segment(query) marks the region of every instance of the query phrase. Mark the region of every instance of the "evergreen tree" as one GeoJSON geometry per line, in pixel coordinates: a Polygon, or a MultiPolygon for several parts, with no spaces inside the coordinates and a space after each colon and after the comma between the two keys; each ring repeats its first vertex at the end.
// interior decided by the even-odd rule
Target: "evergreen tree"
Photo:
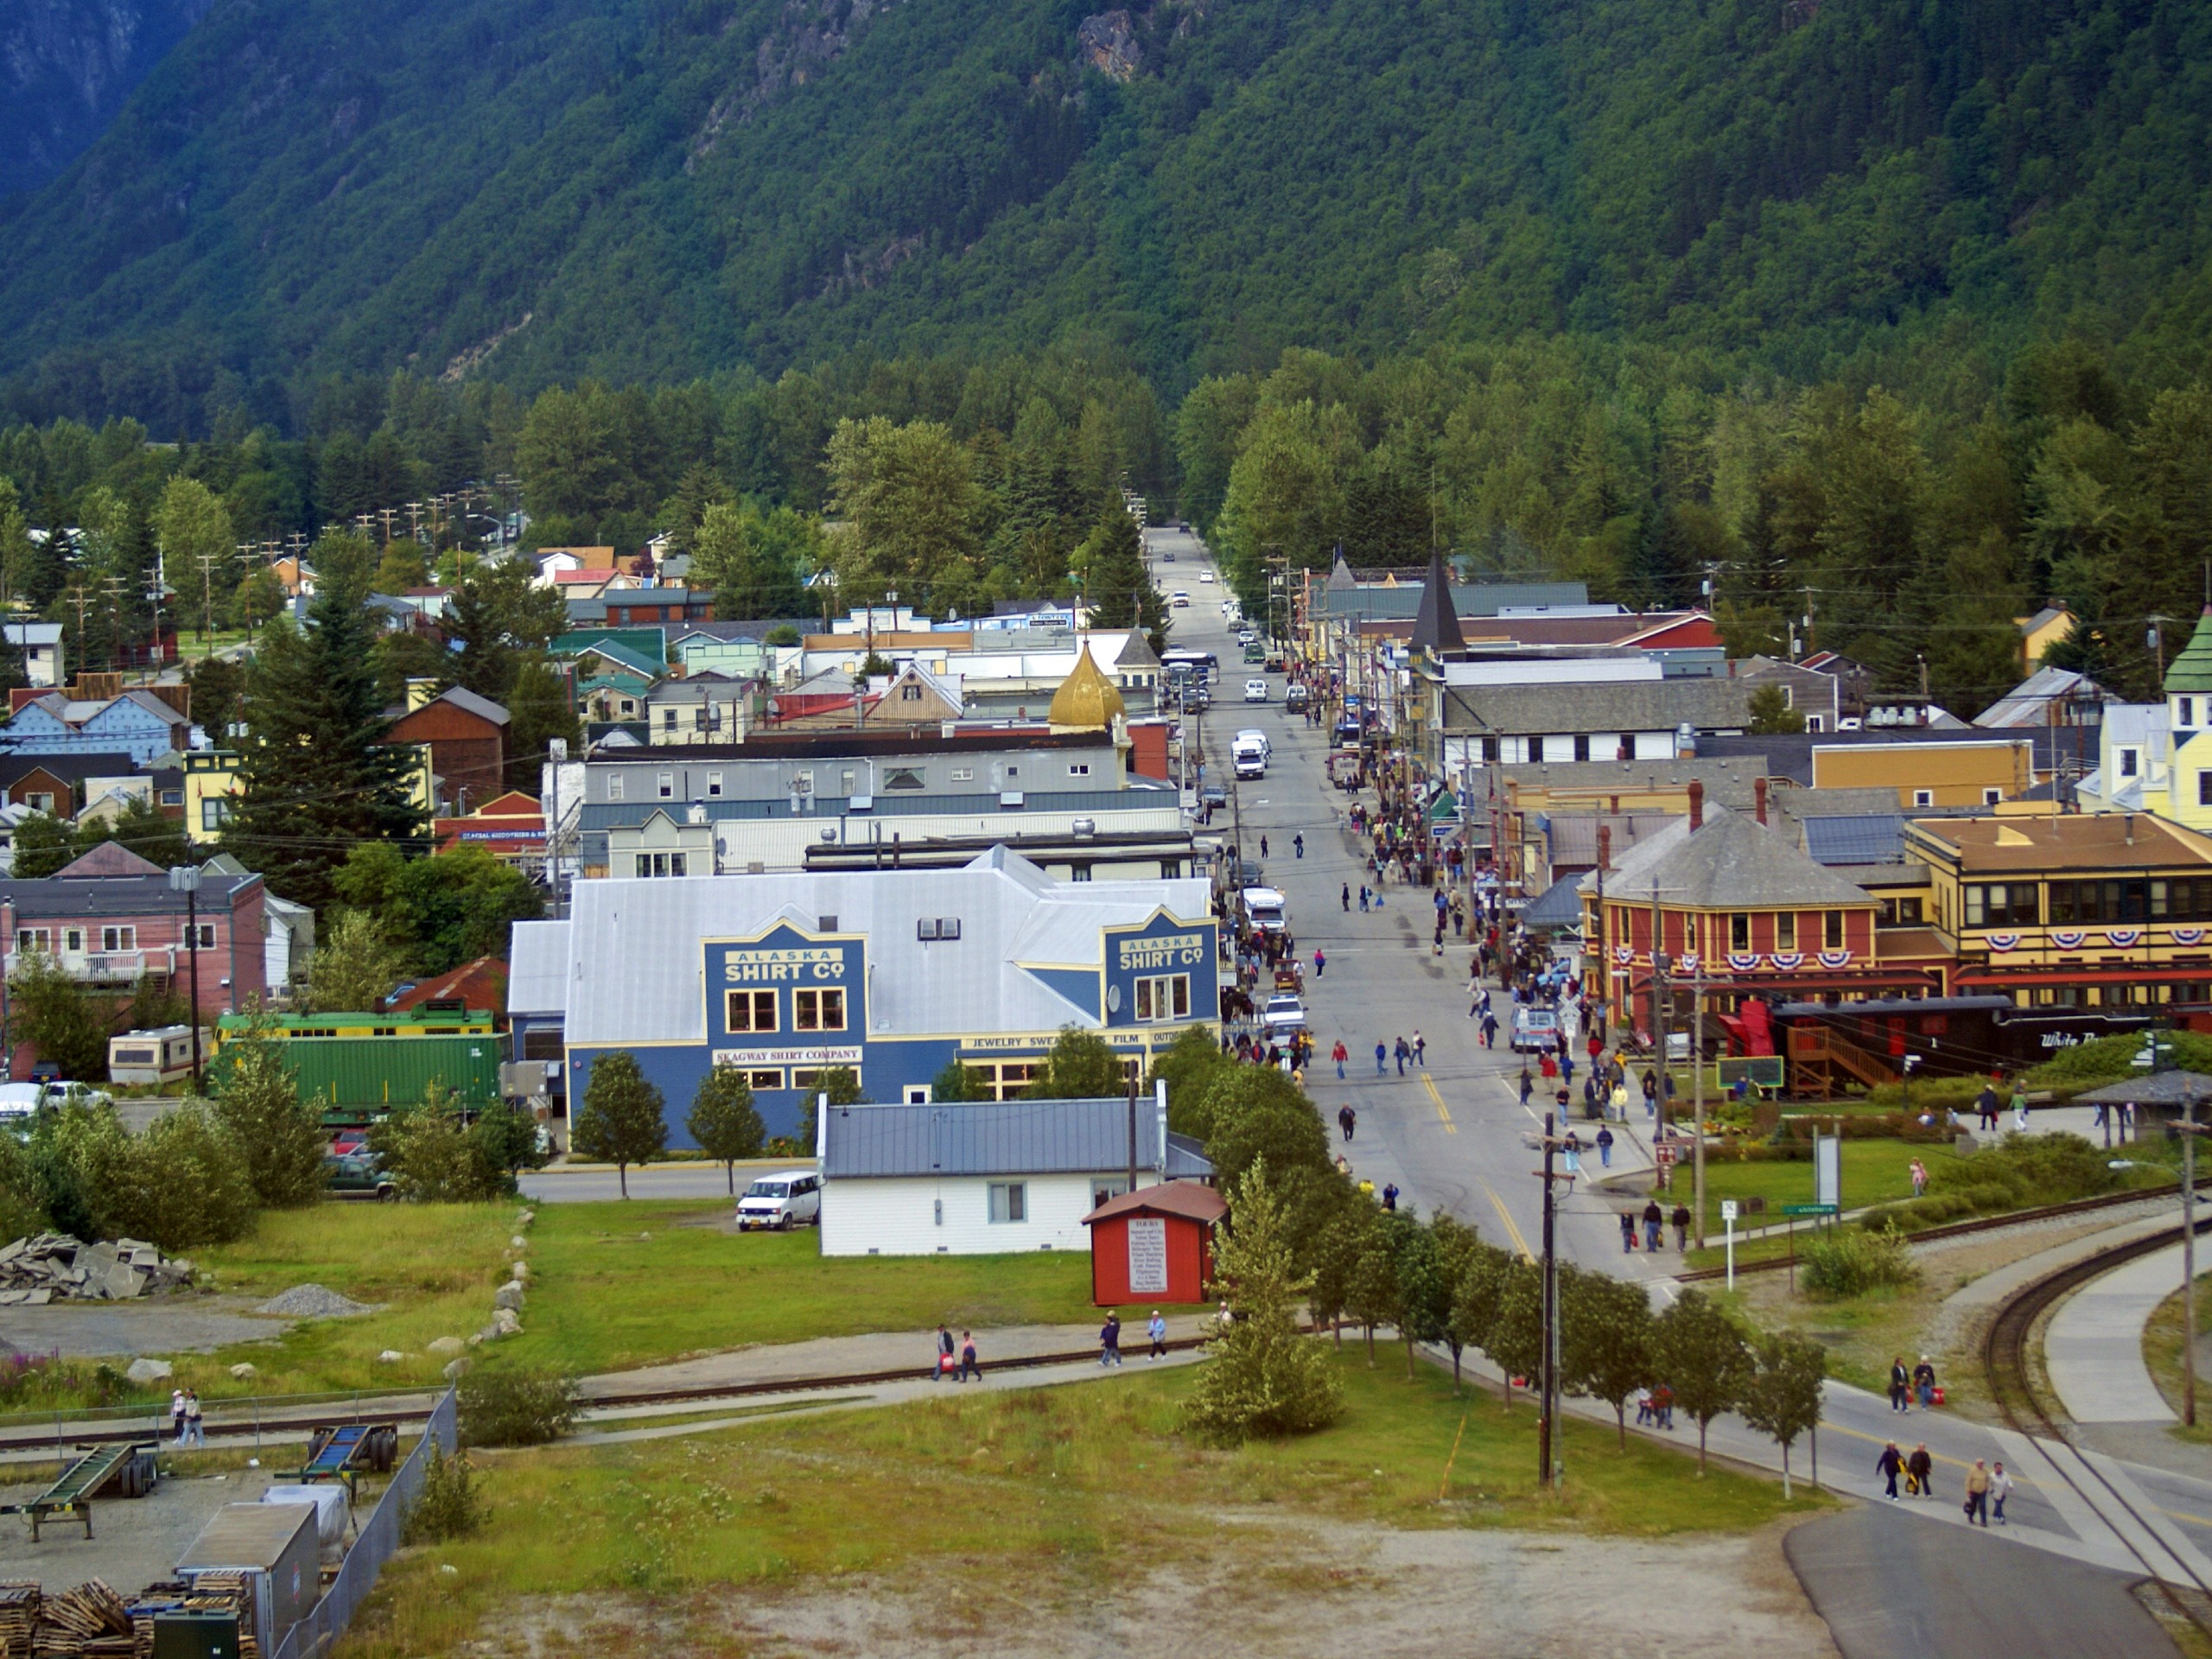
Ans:
{"type": "Polygon", "coordinates": [[[248,683],[246,739],[241,747],[240,789],[222,843],[283,896],[321,911],[332,899],[331,873],[356,842],[402,840],[419,833],[423,815],[410,796],[417,763],[410,752],[383,742],[390,728],[370,658],[371,626],[362,599],[368,548],[356,538],[328,537],[316,545],[325,572],[304,629],[280,622],[265,632],[248,683]]]}
{"type": "Polygon", "coordinates": [[[506,787],[538,798],[544,791],[543,767],[549,758],[550,743],[556,739],[567,742],[571,756],[582,756],[582,730],[566,678],[543,658],[531,657],[518,665],[506,703],[510,715],[506,787]]]}
{"type": "Polygon", "coordinates": [[[1103,628],[1143,628],[1154,652],[1165,649],[1167,626],[1166,603],[1145,567],[1138,528],[1135,520],[1117,499],[1104,511],[1077,556],[1083,570],[1083,597],[1090,607],[1094,625],[1103,628]]]}

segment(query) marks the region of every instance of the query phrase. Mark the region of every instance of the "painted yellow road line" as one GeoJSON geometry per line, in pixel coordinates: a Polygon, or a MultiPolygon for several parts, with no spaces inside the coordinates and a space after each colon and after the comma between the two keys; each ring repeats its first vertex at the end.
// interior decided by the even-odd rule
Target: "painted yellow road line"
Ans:
{"type": "Polygon", "coordinates": [[[1493,1187],[1485,1180],[1483,1185],[1510,1238],[1524,1260],[1533,1262],[1535,1258],[1503,1200],[1493,1187]]]}
{"type": "Polygon", "coordinates": [[[1447,1107],[1430,1074],[1424,1071],[1421,1074],[1421,1080],[1436,1107],[1438,1116],[1446,1133],[1456,1135],[1457,1130],[1447,1107]]]}

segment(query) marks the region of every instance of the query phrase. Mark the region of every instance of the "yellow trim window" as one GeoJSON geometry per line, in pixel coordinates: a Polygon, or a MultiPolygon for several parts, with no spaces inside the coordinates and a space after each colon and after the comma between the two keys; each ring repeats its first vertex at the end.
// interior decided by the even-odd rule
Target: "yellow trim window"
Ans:
{"type": "Polygon", "coordinates": [[[793,992],[795,1031],[843,1031],[846,1027],[845,993],[842,988],[798,989],[793,992]]]}
{"type": "Polygon", "coordinates": [[[732,990],[727,993],[727,1028],[733,1033],[772,1033],[778,1030],[777,998],[774,990],[732,990]]]}
{"type": "Polygon", "coordinates": [[[1135,982],[1135,1019],[1140,1022],[1154,1022],[1188,1017],[1190,1008],[1189,976],[1185,975],[1139,978],[1135,982]]]}

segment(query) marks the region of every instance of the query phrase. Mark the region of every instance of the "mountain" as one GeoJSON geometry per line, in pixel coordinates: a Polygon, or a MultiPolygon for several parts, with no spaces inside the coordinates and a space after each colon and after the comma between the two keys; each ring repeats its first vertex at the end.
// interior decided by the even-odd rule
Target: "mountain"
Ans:
{"type": "Polygon", "coordinates": [[[0,198],[35,188],[53,178],[96,138],[132,91],[207,10],[209,0],[16,0],[0,14],[0,198]]]}
{"type": "Polygon", "coordinates": [[[665,380],[745,366],[765,374],[841,353],[1023,348],[1076,334],[1114,343],[1171,389],[1305,345],[1361,353],[1554,332],[1667,344],[1813,377],[1858,362],[1924,373],[1930,346],[2003,353],[2035,334],[2082,334],[2153,377],[2202,372],[2212,302],[2212,9],[2179,0],[1995,0],[1969,7],[1876,0],[1181,0],[1090,13],[1091,0],[220,0],[68,171],[0,219],[0,368],[19,412],[132,413],[187,431],[227,408],[288,422],[316,377],[389,372],[493,377],[527,390],[583,376],[665,380]]]}

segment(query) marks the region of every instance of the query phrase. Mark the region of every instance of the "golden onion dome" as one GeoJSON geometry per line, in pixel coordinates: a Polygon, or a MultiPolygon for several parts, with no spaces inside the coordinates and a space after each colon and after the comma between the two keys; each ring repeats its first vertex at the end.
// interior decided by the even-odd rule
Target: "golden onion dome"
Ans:
{"type": "Polygon", "coordinates": [[[1078,651],[1077,661],[1071,674],[1054,693],[1048,710],[1048,721],[1052,727],[1084,729],[1110,729],[1115,720],[1126,715],[1125,702],[1119,690],[1102,671],[1085,648],[1078,651]]]}

